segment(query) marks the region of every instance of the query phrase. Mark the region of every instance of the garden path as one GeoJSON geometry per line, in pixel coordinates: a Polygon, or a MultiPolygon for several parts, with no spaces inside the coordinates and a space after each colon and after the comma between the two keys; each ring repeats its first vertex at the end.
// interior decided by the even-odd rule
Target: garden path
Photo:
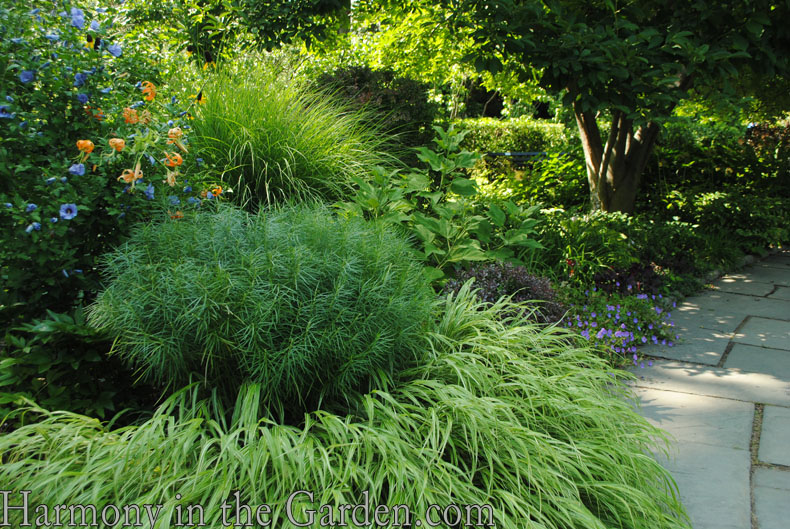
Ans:
{"type": "Polygon", "coordinates": [[[681,498],[691,518],[693,529],[787,529],[790,525],[790,249],[774,253],[737,273],[725,275],[714,283],[714,289],[686,299],[675,311],[675,324],[681,340],[673,349],[653,345],[640,351],[654,359],[651,367],[632,369],[638,378],[632,385],[641,400],[641,414],[676,438],[670,458],[659,457],[677,481],[681,498]]]}

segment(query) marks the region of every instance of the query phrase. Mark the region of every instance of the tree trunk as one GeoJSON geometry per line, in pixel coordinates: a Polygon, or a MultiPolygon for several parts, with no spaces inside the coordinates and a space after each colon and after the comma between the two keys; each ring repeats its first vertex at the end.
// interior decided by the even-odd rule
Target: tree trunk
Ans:
{"type": "Polygon", "coordinates": [[[658,134],[659,127],[653,122],[634,130],[632,121],[620,110],[614,111],[608,140],[603,144],[595,115],[590,112],[582,111],[575,103],[574,110],[583,146],[593,209],[632,213],[643,170],[658,134]]]}

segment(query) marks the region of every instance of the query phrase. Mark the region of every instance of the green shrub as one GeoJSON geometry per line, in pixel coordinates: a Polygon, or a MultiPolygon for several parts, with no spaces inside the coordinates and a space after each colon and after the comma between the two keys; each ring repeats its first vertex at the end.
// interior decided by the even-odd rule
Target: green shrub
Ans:
{"type": "Polygon", "coordinates": [[[256,216],[228,207],[174,221],[144,226],[105,260],[107,286],[90,308],[89,321],[116,338],[115,347],[123,359],[139,369],[144,379],[177,389],[197,375],[227,398],[234,398],[242,380],[262,384],[265,406],[277,415],[313,407],[323,398],[343,398],[380,373],[389,374],[412,361],[415,351],[423,345],[422,335],[430,309],[431,293],[419,267],[409,258],[407,243],[380,225],[336,218],[324,209],[302,206],[277,210],[264,210],[256,216]]]}
{"type": "Polygon", "coordinates": [[[570,150],[573,141],[573,137],[562,124],[543,122],[526,118],[520,118],[505,120],[499,120],[492,118],[476,118],[460,120],[457,125],[462,128],[469,131],[464,140],[462,147],[468,150],[484,154],[488,152],[561,152],[570,150]]]}
{"type": "MultiPolygon", "coordinates": [[[[156,55],[142,50],[137,39],[125,40],[118,10],[113,6],[99,12],[85,8],[83,2],[66,1],[56,4],[39,0],[33,2],[4,2],[0,8],[0,125],[0,284],[0,328],[4,329],[30,318],[45,318],[47,310],[69,314],[99,286],[94,269],[95,259],[127,236],[130,226],[160,204],[127,193],[118,179],[123,170],[136,166],[129,153],[144,164],[146,185],[159,183],[164,177],[164,166],[153,167],[143,157],[144,145],[164,131],[164,145],[170,119],[178,121],[178,113],[188,105],[162,104],[162,96],[148,103],[138,86],[141,81],[157,82],[156,55]],[[123,121],[122,108],[131,106],[154,121],[133,127],[123,121]],[[125,139],[127,145],[123,153],[115,153],[106,143],[113,136],[125,139]],[[93,153],[79,152],[76,142],[89,139],[96,146],[93,153]]],[[[162,151],[147,150],[154,163],[162,151]]]]}
{"type": "Polygon", "coordinates": [[[262,56],[254,55],[240,58],[233,71],[225,69],[212,76],[202,91],[203,102],[193,124],[195,135],[192,144],[203,159],[221,173],[223,180],[233,188],[237,202],[255,205],[276,203],[288,198],[318,197],[336,199],[347,195],[353,177],[368,179],[371,166],[393,164],[393,156],[386,154],[389,140],[375,129],[369,115],[349,111],[327,94],[308,89],[305,83],[271,68],[262,56]]]}
{"type": "Polygon", "coordinates": [[[355,108],[365,109],[375,113],[379,118],[379,124],[385,132],[398,134],[398,138],[403,145],[416,146],[427,143],[430,139],[431,129],[436,113],[435,105],[428,102],[428,85],[405,77],[399,77],[393,70],[374,70],[366,66],[348,66],[322,75],[316,80],[319,86],[328,88],[348,102],[355,108]]]}
{"type": "Polygon", "coordinates": [[[342,202],[336,205],[345,215],[379,219],[401,227],[403,231],[415,237],[418,258],[428,266],[426,270],[434,280],[441,279],[455,267],[464,266],[476,261],[506,260],[519,263],[541,247],[533,238],[537,221],[534,217],[538,207],[523,208],[510,201],[502,201],[498,204],[475,200],[478,190],[476,183],[467,178],[463,171],[470,168],[480,156],[459,148],[465,134],[451,126],[446,130],[434,125],[437,136],[434,140],[435,150],[423,147],[417,149],[418,157],[427,166],[407,174],[375,167],[372,182],[357,180],[357,190],[352,201],[342,202]]]}
{"type": "MultiPolygon", "coordinates": [[[[143,386],[134,387],[132,373],[125,369],[118,359],[107,355],[111,344],[108,338],[86,324],[82,309],[78,308],[73,314],[58,314],[51,312],[43,319],[24,324],[7,332],[4,339],[5,344],[0,346],[0,423],[7,412],[19,411],[31,400],[48,410],[64,410],[104,418],[125,408],[150,409],[157,396],[152,388],[143,386]]],[[[5,424],[17,425],[25,421],[24,416],[15,416],[5,424]]]]}
{"type": "MultiPolygon", "coordinates": [[[[563,529],[677,529],[689,527],[670,475],[648,453],[662,449],[664,435],[633,411],[623,372],[615,372],[562,329],[537,327],[520,320],[501,320],[497,313],[514,309],[499,303],[491,308],[475,301],[467,288],[443,303],[439,324],[422,365],[406,371],[392,387],[361,396],[352,414],[311,413],[301,427],[285,426],[257,420],[259,388],[244,387],[234,409],[217,411],[217,401],[201,401],[189,390],[175,396],[143,424],[116,430],[81,416],[59,412],[42,414],[40,422],[0,437],[0,483],[12,483],[13,492],[30,489],[30,504],[95,505],[100,513],[105,505],[162,504],[159,526],[173,525],[177,505],[202,504],[208,528],[220,528],[223,502],[240,503],[272,506],[271,527],[293,527],[284,517],[284,502],[297,490],[314,491],[314,506],[333,505],[336,523],[339,505],[362,502],[366,490],[373,505],[407,505],[413,528],[432,505],[491,505],[497,527],[563,529]]],[[[295,511],[301,515],[307,506],[302,495],[295,511]]],[[[13,510],[10,523],[18,523],[20,513],[13,510]]]]}

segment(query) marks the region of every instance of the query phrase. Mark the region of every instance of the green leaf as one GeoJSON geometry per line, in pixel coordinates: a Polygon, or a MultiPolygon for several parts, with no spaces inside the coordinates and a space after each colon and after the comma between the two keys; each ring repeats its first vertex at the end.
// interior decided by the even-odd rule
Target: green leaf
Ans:
{"type": "Polygon", "coordinates": [[[476,183],[472,180],[465,178],[458,177],[453,180],[450,186],[451,191],[459,195],[464,196],[471,196],[477,193],[477,187],[476,183]]]}
{"type": "Polygon", "coordinates": [[[488,215],[497,227],[503,227],[505,223],[506,216],[503,210],[493,203],[489,208],[488,215]]]}

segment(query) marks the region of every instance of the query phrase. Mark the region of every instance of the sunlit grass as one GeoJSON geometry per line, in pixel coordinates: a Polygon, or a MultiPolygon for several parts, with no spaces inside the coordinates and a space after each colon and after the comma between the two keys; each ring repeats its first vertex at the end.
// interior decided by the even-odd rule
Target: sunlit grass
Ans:
{"type": "Polygon", "coordinates": [[[40,422],[0,437],[0,481],[14,490],[32,490],[31,502],[53,504],[164,503],[161,519],[169,526],[177,503],[204,505],[208,527],[219,528],[220,505],[240,489],[243,503],[273,505],[275,527],[292,527],[283,518],[284,499],[300,488],[315,492],[315,504],[356,504],[366,489],[374,504],[407,504],[415,515],[422,515],[430,504],[491,504],[499,528],[605,529],[610,527],[653,529],[688,527],[670,475],[647,453],[663,446],[662,435],[633,411],[622,373],[610,373],[604,361],[582,346],[567,330],[496,318],[505,305],[482,306],[464,287],[456,297],[437,306],[438,323],[422,365],[404,372],[393,384],[362,396],[348,414],[308,413],[299,428],[258,420],[259,387],[245,386],[233,411],[223,411],[217,400],[197,401],[190,389],[175,395],[145,423],[113,431],[95,420],[62,412],[43,412],[40,422]]]}
{"type": "Polygon", "coordinates": [[[198,106],[192,142],[199,154],[222,174],[222,179],[234,189],[237,202],[254,205],[275,203],[287,198],[319,197],[333,199],[344,197],[354,176],[367,179],[373,166],[395,163],[395,157],[388,153],[391,148],[391,141],[377,129],[371,116],[344,107],[338,100],[293,76],[286,75],[261,56],[251,55],[219,71],[209,79],[202,90],[205,103],[198,106]]]}

